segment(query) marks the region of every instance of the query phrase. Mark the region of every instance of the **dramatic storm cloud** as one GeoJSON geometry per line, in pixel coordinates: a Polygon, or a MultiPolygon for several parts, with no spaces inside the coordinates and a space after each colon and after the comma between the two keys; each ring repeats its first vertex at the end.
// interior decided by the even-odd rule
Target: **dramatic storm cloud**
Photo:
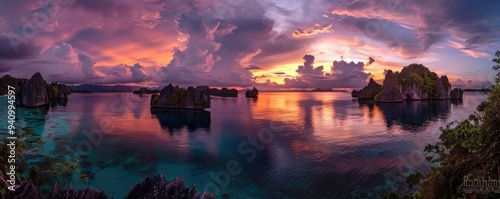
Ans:
{"type": "Polygon", "coordinates": [[[300,75],[294,78],[285,78],[285,85],[287,86],[299,88],[356,88],[366,86],[366,81],[371,74],[363,72],[365,64],[361,62],[356,63],[343,61],[334,61],[329,73],[323,73],[323,66],[314,67],[313,65],[315,57],[311,55],[306,55],[303,57],[304,61],[304,65],[299,66],[297,71],[300,75]]]}
{"type": "Polygon", "coordinates": [[[500,2],[493,0],[475,1],[433,0],[411,1],[383,0],[379,1],[363,0],[352,1],[348,0],[286,1],[264,0],[148,0],[139,2],[131,0],[52,0],[40,2],[36,0],[0,1],[0,75],[8,74],[19,77],[29,77],[36,72],[41,72],[48,80],[75,84],[84,83],[115,84],[140,84],[161,86],[167,84],[251,87],[257,85],[279,88],[288,87],[362,87],[369,76],[382,81],[384,69],[398,70],[411,63],[421,63],[433,70],[438,70],[455,80],[462,79],[473,80],[475,86],[493,80],[490,64],[493,52],[500,49],[500,2]]]}

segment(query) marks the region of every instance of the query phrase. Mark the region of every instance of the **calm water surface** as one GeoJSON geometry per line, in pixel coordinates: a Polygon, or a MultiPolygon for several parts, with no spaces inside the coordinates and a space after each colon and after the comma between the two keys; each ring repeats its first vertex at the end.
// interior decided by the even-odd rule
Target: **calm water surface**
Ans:
{"type": "MultiPolygon", "coordinates": [[[[17,108],[18,126],[31,126],[47,143],[45,148],[57,154],[68,155],[73,153],[81,159],[80,169],[90,174],[91,180],[86,183],[76,181],[75,188],[89,187],[101,189],[117,198],[123,198],[131,186],[142,181],[147,176],[163,174],[168,181],[178,176],[183,178],[188,186],[194,184],[201,190],[215,191],[217,198],[375,198],[381,193],[396,189],[402,192],[408,191],[404,180],[407,175],[416,171],[425,172],[431,167],[423,158],[422,151],[426,144],[436,142],[440,133],[439,128],[455,120],[462,120],[475,111],[475,107],[487,97],[483,93],[465,93],[463,101],[416,101],[397,104],[375,104],[369,101],[360,101],[351,98],[349,93],[305,93],[261,92],[258,99],[246,99],[241,92],[239,98],[227,98],[213,97],[211,101],[212,107],[206,111],[151,111],[149,107],[150,95],[135,95],[128,93],[109,93],[71,94],[66,106],[54,104],[48,110],[17,108]],[[241,166],[241,172],[227,178],[227,163],[241,166]],[[252,137],[256,143],[251,144],[252,137]]],[[[6,110],[6,98],[2,97],[1,109],[6,110]]],[[[6,121],[6,115],[2,114],[0,121],[6,121]]],[[[5,130],[6,125],[2,123],[1,130],[5,130]]]]}

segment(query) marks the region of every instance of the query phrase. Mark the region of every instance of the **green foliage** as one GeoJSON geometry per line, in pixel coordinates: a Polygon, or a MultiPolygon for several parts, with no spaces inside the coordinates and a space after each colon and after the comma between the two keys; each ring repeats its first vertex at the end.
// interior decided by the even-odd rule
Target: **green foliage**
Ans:
{"type": "Polygon", "coordinates": [[[374,100],[377,101],[378,101],[380,100],[380,96],[382,92],[377,93],[374,97],[374,100]]]}
{"type": "Polygon", "coordinates": [[[5,75],[4,77],[0,78],[0,95],[4,95],[8,94],[8,87],[9,85],[15,87],[17,91],[18,87],[19,89],[18,82],[19,80],[9,75],[5,75]]]}
{"type": "Polygon", "coordinates": [[[194,103],[194,105],[199,106],[206,107],[208,104],[208,102],[204,100],[196,100],[194,103]]]}
{"type": "MultiPolygon", "coordinates": [[[[26,128],[16,129],[16,133],[17,137],[15,150],[16,154],[16,178],[18,184],[28,179],[31,179],[35,185],[44,188],[48,191],[50,191],[52,185],[57,182],[60,185],[64,186],[70,183],[74,172],[79,172],[78,164],[80,160],[76,159],[71,161],[58,160],[51,157],[57,155],[55,154],[48,153],[41,148],[45,143],[42,141],[40,136],[38,135],[30,128],[24,127],[26,128]],[[42,162],[29,162],[28,160],[34,157],[41,157],[46,161],[42,162]],[[30,167],[29,171],[25,170],[30,167]]],[[[0,164],[2,167],[4,177],[8,171],[7,168],[9,164],[8,161],[7,156],[3,155],[0,158],[0,164]]],[[[8,139],[3,140],[4,144],[0,145],[0,154],[7,154],[10,150],[7,145],[9,141],[8,139]]]]}
{"type": "MultiPolygon", "coordinates": [[[[399,75],[398,82],[397,80],[399,86],[404,89],[408,86],[415,85],[420,88],[423,92],[428,93],[431,98],[435,98],[440,95],[438,95],[435,90],[437,84],[440,79],[436,73],[432,72],[426,67],[420,64],[411,64],[408,66],[404,67],[399,75]]],[[[444,88],[450,87],[449,82],[445,82],[444,88]]]]}
{"type": "MultiPolygon", "coordinates": [[[[421,182],[421,188],[413,195],[428,198],[498,198],[499,194],[489,193],[472,193],[466,194],[461,190],[461,186],[464,176],[468,175],[487,178],[497,178],[500,174],[500,136],[500,82],[497,78],[496,84],[492,87],[487,100],[478,105],[477,112],[464,121],[448,124],[445,128],[441,128],[442,133],[437,143],[426,146],[424,151],[430,155],[426,159],[437,164],[421,182]]],[[[500,50],[496,55],[500,58],[500,50]]],[[[497,58],[496,63],[500,62],[497,58]]]]}
{"type": "Polygon", "coordinates": [[[169,106],[173,106],[179,103],[186,98],[188,94],[187,89],[179,87],[180,86],[175,86],[174,89],[174,93],[168,97],[165,103],[165,105],[169,106]]]}
{"type": "Polygon", "coordinates": [[[423,176],[420,173],[416,172],[418,173],[411,174],[406,178],[406,182],[409,188],[411,188],[416,185],[419,184],[420,181],[423,176]]]}
{"type": "Polygon", "coordinates": [[[158,100],[159,96],[159,94],[153,94],[152,97],[150,105],[152,106],[156,104],[158,100]]]}

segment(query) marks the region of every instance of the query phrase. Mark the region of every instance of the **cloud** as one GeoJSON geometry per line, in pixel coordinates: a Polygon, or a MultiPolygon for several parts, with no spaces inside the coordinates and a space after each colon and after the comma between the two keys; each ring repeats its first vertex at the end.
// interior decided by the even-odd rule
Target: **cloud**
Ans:
{"type": "Polygon", "coordinates": [[[369,57],[369,60],[366,64],[366,66],[368,66],[374,63],[375,61],[375,59],[371,57],[369,57]]]}
{"type": "MultiPolygon", "coordinates": [[[[453,38],[465,42],[464,48],[459,50],[471,50],[494,43],[500,36],[500,31],[497,19],[500,15],[496,10],[498,9],[498,2],[493,0],[477,2],[473,1],[426,0],[418,1],[379,1],[361,0],[353,2],[346,0],[342,0],[335,3],[332,7],[332,14],[337,18],[343,18],[340,23],[346,27],[352,24],[357,27],[358,31],[375,40],[385,42],[387,46],[396,49],[402,57],[411,58],[420,56],[432,46],[446,38],[453,38]]],[[[471,52],[467,53],[471,55],[475,54],[471,52]]]]}
{"type": "Polygon", "coordinates": [[[301,75],[310,75],[323,76],[323,66],[315,67],[313,66],[315,57],[311,55],[306,55],[302,58],[305,60],[304,65],[299,66],[297,70],[295,71],[301,75]]]}
{"type": "Polygon", "coordinates": [[[89,56],[87,54],[83,53],[80,52],[78,55],[78,59],[81,65],[81,69],[85,76],[90,77],[94,77],[96,74],[94,67],[95,63],[93,59],[89,56]]]}
{"type": "Polygon", "coordinates": [[[305,61],[303,66],[299,66],[297,71],[300,75],[294,78],[285,78],[284,81],[286,87],[305,88],[358,88],[366,86],[366,80],[372,75],[364,72],[365,63],[361,62],[356,63],[352,62],[347,62],[343,60],[339,61],[334,61],[330,73],[323,73],[323,66],[315,67],[312,65],[314,62],[314,56],[310,55],[305,55],[303,58],[305,61]]]}
{"type": "Polygon", "coordinates": [[[331,28],[332,26],[331,24],[327,25],[315,24],[314,27],[304,28],[306,29],[300,29],[298,28],[293,31],[292,35],[295,37],[304,37],[311,36],[322,33],[328,33],[332,32],[331,28]]]}
{"type": "Polygon", "coordinates": [[[249,66],[245,67],[245,69],[250,70],[259,70],[263,68],[253,65],[247,65],[249,66]]]}
{"type": "Polygon", "coordinates": [[[236,7],[221,7],[217,4],[204,4],[198,7],[193,6],[191,11],[183,14],[177,21],[177,31],[184,39],[185,48],[175,48],[172,60],[168,65],[160,69],[160,77],[159,81],[167,83],[187,84],[191,85],[196,84],[200,84],[216,86],[223,86],[232,85],[249,86],[254,84],[252,74],[249,70],[258,69],[255,67],[248,67],[254,56],[260,53],[262,48],[272,36],[274,21],[266,18],[263,12],[258,12],[263,8],[257,3],[252,5],[255,8],[248,12],[240,10],[236,7]],[[244,14],[243,18],[237,14],[244,14]],[[223,11],[219,9],[229,10],[223,11]],[[212,13],[216,15],[206,14],[212,13]]]}

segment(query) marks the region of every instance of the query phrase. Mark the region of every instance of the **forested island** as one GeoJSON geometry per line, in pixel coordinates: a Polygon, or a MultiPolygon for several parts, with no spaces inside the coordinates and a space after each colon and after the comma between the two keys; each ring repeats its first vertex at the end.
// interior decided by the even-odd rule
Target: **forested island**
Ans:
{"type": "Polygon", "coordinates": [[[15,88],[16,100],[16,106],[29,107],[37,107],[44,106],[48,105],[51,99],[67,99],[70,92],[66,85],[57,83],[58,82],[47,83],[44,79],[41,74],[37,72],[29,79],[15,78],[9,75],[5,75],[4,77],[0,78],[0,95],[4,95],[8,93],[8,86],[11,86],[15,88]]]}
{"type": "Polygon", "coordinates": [[[382,85],[378,84],[371,78],[369,84],[360,91],[354,90],[351,92],[352,97],[363,99],[372,99],[377,102],[401,102],[405,100],[422,100],[435,99],[439,100],[446,99],[461,99],[463,95],[463,91],[459,88],[451,89],[451,85],[446,75],[439,77],[436,73],[431,71],[426,67],[420,64],[411,64],[402,68],[401,72],[393,72],[392,70],[388,70],[382,85]]]}

